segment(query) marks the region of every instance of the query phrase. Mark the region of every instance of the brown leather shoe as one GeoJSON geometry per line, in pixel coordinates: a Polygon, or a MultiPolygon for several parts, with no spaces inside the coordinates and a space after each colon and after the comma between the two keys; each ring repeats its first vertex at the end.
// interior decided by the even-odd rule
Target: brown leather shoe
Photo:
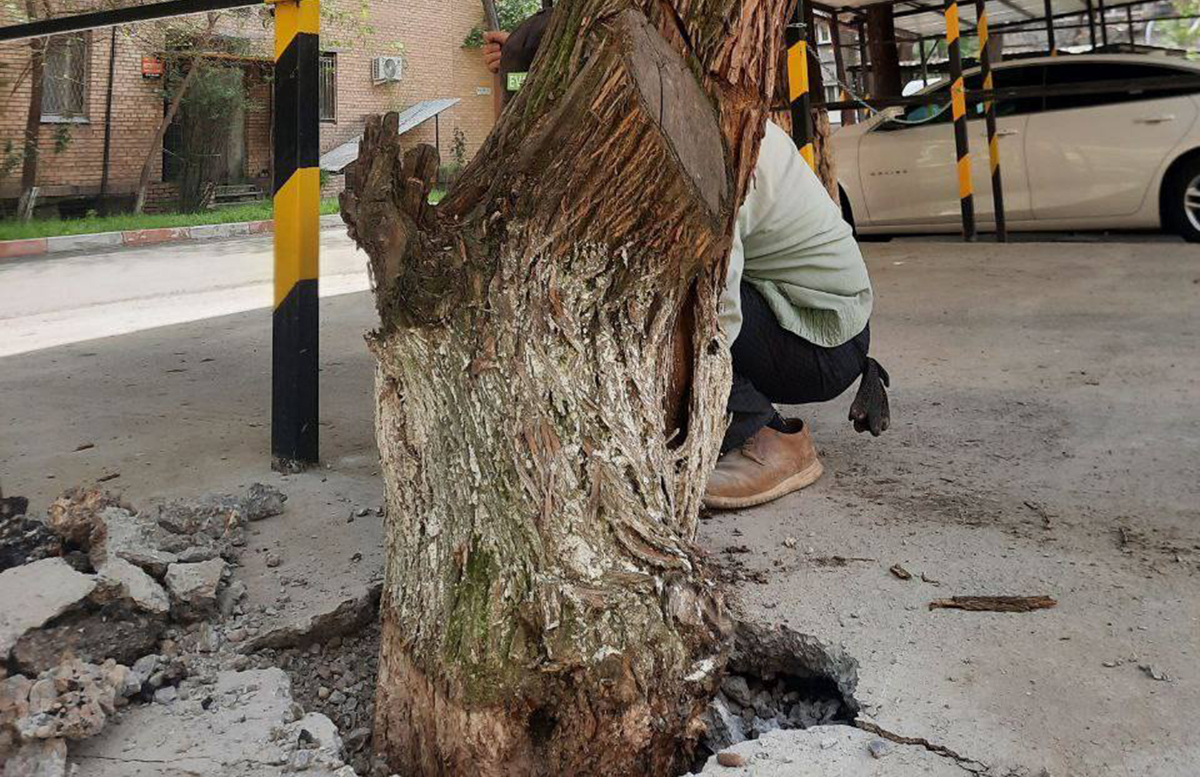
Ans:
{"type": "Polygon", "coordinates": [[[818,479],[824,470],[818,457],[807,426],[798,419],[787,419],[785,423],[789,430],[785,433],[765,426],[739,448],[732,450],[721,456],[709,480],[703,501],[706,507],[713,509],[738,509],[763,504],[810,485],[818,479]]]}

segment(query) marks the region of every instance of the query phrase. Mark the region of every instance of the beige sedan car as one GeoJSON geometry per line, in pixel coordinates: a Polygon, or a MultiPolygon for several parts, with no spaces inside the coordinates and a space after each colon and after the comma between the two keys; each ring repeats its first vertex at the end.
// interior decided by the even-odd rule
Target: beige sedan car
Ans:
{"type": "MultiPolygon", "coordinates": [[[[1027,59],[996,66],[995,87],[1085,85],[1091,82],[1149,78],[1180,78],[1178,89],[1121,91],[997,100],[997,132],[1007,224],[1013,230],[1167,229],[1200,243],[1200,85],[1200,64],[1158,55],[1078,55],[1027,59]]],[[[922,91],[946,96],[933,105],[911,106],[894,121],[882,116],[837,130],[832,140],[845,213],[860,234],[947,233],[960,229],[955,143],[949,109],[949,85],[943,81],[922,91]]],[[[995,229],[985,124],[977,107],[968,124],[975,206],[980,230],[995,229]]],[[[966,73],[967,89],[980,89],[978,69],[966,73]]]]}

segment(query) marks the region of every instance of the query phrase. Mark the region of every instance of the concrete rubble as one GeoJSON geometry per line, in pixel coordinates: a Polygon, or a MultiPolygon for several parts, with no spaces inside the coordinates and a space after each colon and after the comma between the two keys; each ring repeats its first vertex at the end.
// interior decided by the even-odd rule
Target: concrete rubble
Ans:
{"type": "Polygon", "coordinates": [[[62,558],[48,558],[0,572],[0,657],[6,657],[20,638],[30,631],[39,628],[87,598],[97,585],[94,578],[77,571],[62,558]]]}
{"type": "Polygon", "coordinates": [[[73,489],[54,502],[45,518],[8,512],[0,521],[5,528],[20,520],[20,531],[1,535],[19,542],[7,558],[26,560],[31,543],[23,541],[31,532],[52,557],[36,558],[0,571],[0,656],[13,675],[0,668],[0,775],[19,777],[201,773],[208,775],[267,774],[355,775],[342,759],[343,744],[335,725],[323,715],[305,712],[292,700],[288,676],[277,667],[250,667],[250,659],[238,650],[259,631],[238,604],[247,594],[244,582],[229,580],[245,542],[244,525],[280,514],[286,497],[273,487],[254,484],[243,496],[225,495],[164,505],[156,514],[137,512],[112,494],[95,489],[73,489]],[[219,628],[209,621],[222,616],[232,619],[219,628]]]}
{"type": "Polygon", "coordinates": [[[164,582],[169,593],[174,611],[179,620],[190,621],[200,619],[215,612],[217,601],[217,592],[226,570],[226,562],[218,557],[205,561],[190,563],[174,563],[168,566],[164,578],[164,582]]]}

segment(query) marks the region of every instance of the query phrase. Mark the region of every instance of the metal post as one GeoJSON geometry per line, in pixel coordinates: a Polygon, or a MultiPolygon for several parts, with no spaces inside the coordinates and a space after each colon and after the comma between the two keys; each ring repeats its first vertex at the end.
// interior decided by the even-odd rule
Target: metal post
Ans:
{"type": "Polygon", "coordinates": [[[951,102],[957,159],[957,172],[964,241],[971,242],[975,240],[976,228],[973,203],[971,170],[967,129],[966,108],[959,35],[959,16],[957,0],[944,0],[944,13],[951,80],[951,102]]]}
{"type": "Polygon", "coordinates": [[[1134,22],[1132,12],[1132,6],[1127,4],[1125,8],[1128,27],[1128,36],[1131,47],[1135,45],[1134,22]]]}
{"type": "Polygon", "coordinates": [[[1106,16],[1105,0],[1097,0],[1100,19],[1100,29],[1102,45],[1106,47],[1108,43],[1107,25],[1106,16]]]}
{"type": "Polygon", "coordinates": [[[1090,44],[1093,51],[1096,47],[1097,43],[1096,25],[1095,24],[1093,0],[1086,0],[1086,8],[1088,23],[1090,44]]]}
{"type": "Polygon", "coordinates": [[[318,461],[318,353],[319,331],[318,290],[319,264],[319,124],[318,93],[319,44],[319,0],[279,0],[275,4],[274,145],[274,297],[272,354],[272,456],[275,469],[293,470],[318,461]]]}
{"type": "MultiPolygon", "coordinates": [[[[834,48],[835,66],[835,71],[838,83],[840,99],[845,100],[850,98],[843,84],[848,83],[840,30],[841,25],[839,15],[833,11],[830,20],[831,41],[834,48]]],[[[840,123],[844,125],[855,124],[857,120],[856,112],[852,110],[840,110],[840,123]]]]}
{"type": "MultiPolygon", "coordinates": [[[[859,63],[858,80],[857,84],[860,95],[867,95],[869,92],[866,71],[868,59],[865,22],[860,20],[857,26],[857,31],[859,54],[859,63]]],[[[859,118],[861,119],[865,118],[862,112],[858,112],[859,118]]]]}
{"type": "Polygon", "coordinates": [[[1045,21],[1049,53],[1053,56],[1057,54],[1057,51],[1053,21],[1053,11],[1051,5],[1051,0],[1044,0],[1045,21]]]}
{"type": "Polygon", "coordinates": [[[809,166],[815,170],[815,164],[812,141],[813,133],[811,103],[811,97],[809,92],[806,32],[804,22],[804,0],[797,0],[796,6],[791,23],[786,27],[787,66],[793,140],[809,166]]]}
{"type": "MultiPolygon", "coordinates": [[[[996,236],[997,242],[1007,242],[1006,219],[1003,198],[1000,163],[996,125],[995,105],[993,100],[988,100],[984,103],[986,127],[988,139],[990,167],[995,219],[996,236]]],[[[977,19],[977,31],[980,49],[979,57],[982,77],[982,88],[989,91],[993,89],[993,77],[991,64],[993,45],[989,38],[988,21],[986,10],[986,0],[975,0],[977,19]]]]}
{"type": "Polygon", "coordinates": [[[100,207],[107,213],[107,206],[103,199],[107,193],[110,170],[112,114],[117,38],[117,29],[114,25],[110,32],[110,51],[106,93],[105,116],[102,153],[102,168],[99,195],[101,199],[100,207]]]}
{"type": "Polygon", "coordinates": [[[918,38],[918,45],[922,82],[922,86],[928,86],[927,56],[925,48],[924,38],[923,36],[918,38]]]}

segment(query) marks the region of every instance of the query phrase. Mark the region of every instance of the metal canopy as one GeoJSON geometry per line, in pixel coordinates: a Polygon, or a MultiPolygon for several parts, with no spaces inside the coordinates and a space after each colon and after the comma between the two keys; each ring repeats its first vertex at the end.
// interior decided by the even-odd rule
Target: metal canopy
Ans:
{"type": "MultiPolygon", "coordinates": [[[[444,98],[417,102],[399,113],[399,121],[398,134],[403,134],[460,102],[460,98],[444,98]]],[[[328,151],[320,159],[320,169],[339,174],[347,165],[356,160],[362,135],[358,136],[328,151]]]]}
{"type": "MultiPolygon", "coordinates": [[[[858,10],[872,5],[891,4],[895,6],[897,28],[914,35],[933,37],[944,35],[945,27],[941,4],[938,0],[844,0],[840,2],[827,2],[826,6],[835,10],[858,10]]],[[[1029,22],[1045,18],[1045,0],[988,0],[987,12],[990,26],[1016,22],[1029,22]]],[[[1063,14],[1086,13],[1087,7],[1085,0],[1053,0],[1053,11],[1055,15],[1063,14]]],[[[973,26],[975,19],[973,3],[965,2],[960,4],[960,13],[965,21],[973,26]]]]}

